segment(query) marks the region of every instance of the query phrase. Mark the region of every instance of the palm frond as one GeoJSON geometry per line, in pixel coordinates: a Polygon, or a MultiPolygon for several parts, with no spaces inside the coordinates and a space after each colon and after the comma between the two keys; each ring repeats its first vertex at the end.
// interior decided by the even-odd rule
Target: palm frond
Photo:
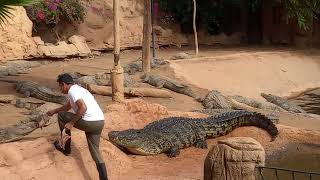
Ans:
{"type": "Polygon", "coordinates": [[[9,11],[14,8],[11,7],[13,6],[25,6],[30,5],[36,2],[35,0],[0,0],[0,24],[4,23],[7,19],[11,17],[12,13],[9,11]]]}

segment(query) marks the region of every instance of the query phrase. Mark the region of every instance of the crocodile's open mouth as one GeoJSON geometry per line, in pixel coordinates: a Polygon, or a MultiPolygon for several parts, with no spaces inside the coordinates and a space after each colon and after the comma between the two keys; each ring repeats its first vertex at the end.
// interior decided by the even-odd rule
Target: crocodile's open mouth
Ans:
{"type": "Polygon", "coordinates": [[[114,141],[110,140],[111,143],[115,145],[115,146],[121,150],[126,153],[129,153],[139,155],[153,155],[153,153],[146,152],[146,151],[141,148],[137,147],[129,146],[124,146],[119,144],[114,141]]]}

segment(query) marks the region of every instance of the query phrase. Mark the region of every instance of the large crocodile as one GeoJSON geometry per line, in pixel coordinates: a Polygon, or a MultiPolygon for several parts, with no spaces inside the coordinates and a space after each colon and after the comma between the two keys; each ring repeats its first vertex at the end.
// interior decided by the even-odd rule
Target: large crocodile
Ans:
{"type": "Polygon", "coordinates": [[[117,146],[125,149],[133,154],[146,155],[153,155],[162,153],[166,153],[170,157],[176,157],[179,153],[180,149],[193,146],[200,148],[207,148],[206,139],[225,135],[237,127],[246,126],[256,126],[264,129],[268,131],[272,138],[273,141],[278,134],[278,130],[272,121],[260,113],[239,110],[220,114],[206,118],[195,119],[182,117],[171,117],[159,120],[151,123],[142,129],[130,129],[122,131],[112,131],[108,133],[109,140],[117,146]]]}
{"type": "Polygon", "coordinates": [[[64,104],[68,101],[67,97],[60,93],[55,91],[54,90],[50,88],[39,84],[35,82],[29,81],[18,81],[12,80],[0,79],[0,81],[12,83],[14,83],[16,91],[24,95],[24,97],[34,97],[38,99],[43,100],[48,102],[52,102],[60,104],[64,104]]]}

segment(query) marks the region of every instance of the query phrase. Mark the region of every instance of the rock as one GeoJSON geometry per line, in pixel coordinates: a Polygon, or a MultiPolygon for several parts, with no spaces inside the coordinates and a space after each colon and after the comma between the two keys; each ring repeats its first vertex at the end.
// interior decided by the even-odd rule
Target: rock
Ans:
{"type": "MultiPolygon", "coordinates": [[[[112,1],[100,0],[98,1],[82,1],[86,9],[86,16],[83,23],[80,24],[76,27],[73,25],[66,23],[59,23],[56,27],[58,34],[62,37],[68,37],[74,34],[78,34],[86,38],[87,43],[91,50],[108,50],[113,49],[113,8],[112,1]]],[[[143,36],[143,18],[144,8],[143,1],[121,0],[119,9],[121,16],[120,26],[119,29],[121,34],[120,38],[121,45],[121,49],[141,47],[141,44],[143,36]]],[[[160,27],[156,32],[157,45],[172,45],[179,46],[188,44],[188,40],[185,35],[167,27],[160,27]]],[[[41,33],[55,40],[55,34],[43,31],[41,33]]]]}
{"type": "Polygon", "coordinates": [[[49,57],[60,58],[64,58],[76,53],[77,51],[76,47],[70,48],[66,42],[58,42],[57,45],[48,45],[50,44],[44,45],[40,45],[38,49],[39,49],[39,54],[43,56],[49,57]]]}
{"type": "Polygon", "coordinates": [[[41,37],[37,36],[35,37],[33,37],[33,39],[37,46],[38,45],[44,45],[45,44],[43,40],[42,41],[41,37]]]}
{"type": "Polygon", "coordinates": [[[84,37],[80,36],[75,36],[75,35],[69,38],[69,42],[71,42],[71,44],[67,44],[67,42],[63,41],[58,42],[56,45],[50,44],[39,45],[38,50],[40,55],[43,56],[57,58],[63,58],[77,56],[87,56],[92,53],[91,52],[85,41],[84,37]]]}
{"type": "Polygon", "coordinates": [[[85,37],[81,36],[74,35],[72,36],[67,40],[71,43],[76,47],[79,53],[78,55],[81,56],[89,56],[87,55],[91,54],[91,50],[90,49],[86,43],[85,37]]]}
{"type": "Polygon", "coordinates": [[[7,94],[9,95],[0,95],[0,103],[10,103],[12,102],[17,98],[13,95],[7,94]]]}
{"type": "Polygon", "coordinates": [[[254,172],[256,165],[264,165],[265,161],[265,152],[261,144],[252,138],[246,137],[233,137],[227,139],[218,141],[218,145],[214,146],[207,155],[204,164],[204,180],[225,180],[229,179],[238,180],[255,180],[254,172]]]}
{"type": "Polygon", "coordinates": [[[32,37],[32,28],[33,24],[28,17],[25,10],[21,5],[17,7],[12,7],[13,9],[9,12],[13,15],[0,27],[0,61],[16,59],[22,59],[28,57],[37,55],[37,45],[32,37]]]}
{"type": "Polygon", "coordinates": [[[186,36],[181,34],[181,33],[176,32],[171,29],[159,26],[154,26],[154,30],[157,37],[157,44],[160,45],[173,45],[179,47],[183,46],[181,45],[186,45],[188,44],[188,40],[186,36]]]}

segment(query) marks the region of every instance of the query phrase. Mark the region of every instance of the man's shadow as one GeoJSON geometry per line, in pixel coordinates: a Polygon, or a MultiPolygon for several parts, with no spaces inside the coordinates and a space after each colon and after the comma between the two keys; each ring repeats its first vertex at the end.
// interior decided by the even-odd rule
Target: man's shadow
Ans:
{"type": "MultiPolygon", "coordinates": [[[[89,173],[87,169],[84,164],[85,164],[82,157],[81,153],[77,147],[75,146],[71,146],[71,151],[72,153],[68,156],[74,158],[79,169],[83,176],[85,180],[90,180],[93,178],[91,178],[89,173]]],[[[56,162],[56,160],[53,153],[49,153],[49,158],[54,162],[56,162]]],[[[62,154],[62,153],[56,150],[53,145],[53,141],[51,144],[52,144],[53,148],[52,152],[56,151],[57,152],[62,154]]]]}

